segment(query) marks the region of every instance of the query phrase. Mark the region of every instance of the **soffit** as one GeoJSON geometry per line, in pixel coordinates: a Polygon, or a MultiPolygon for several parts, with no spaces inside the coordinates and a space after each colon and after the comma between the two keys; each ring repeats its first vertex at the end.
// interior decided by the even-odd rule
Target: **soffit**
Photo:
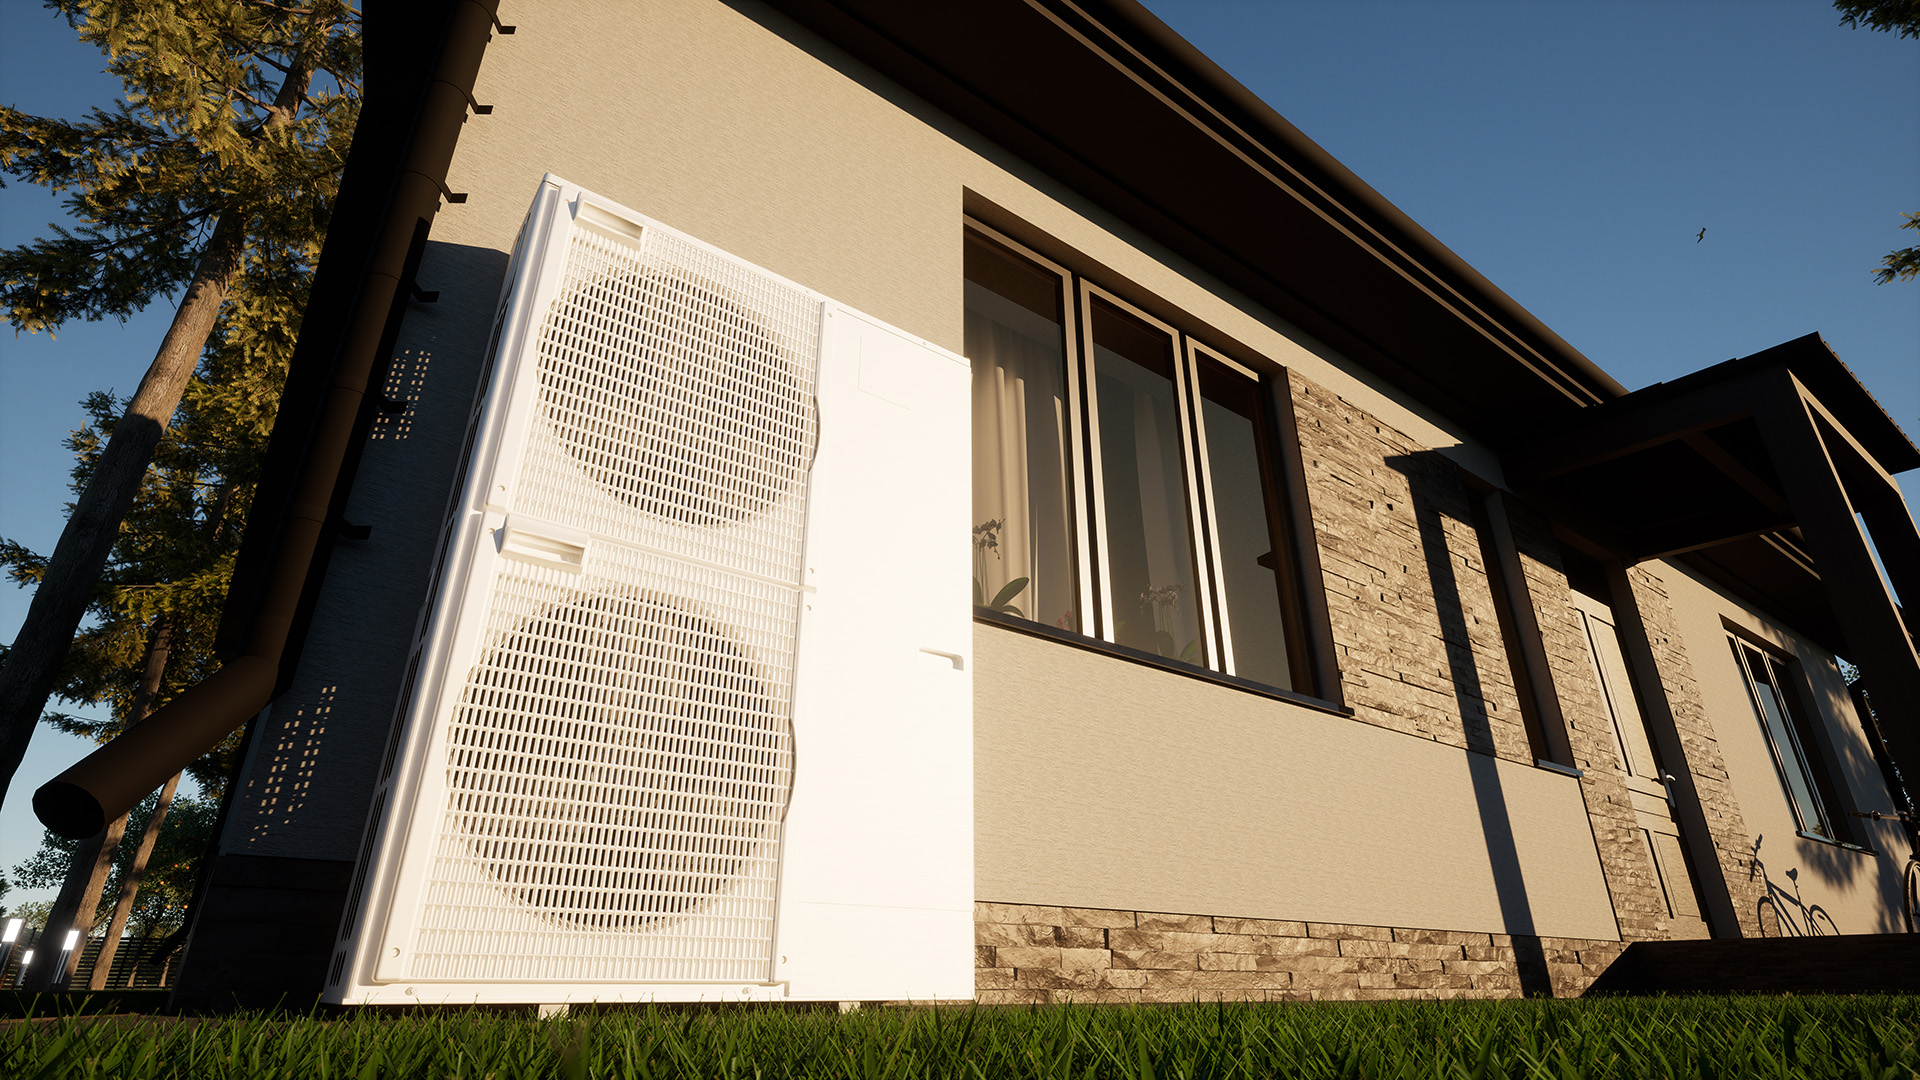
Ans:
{"type": "Polygon", "coordinates": [[[1556,433],[1517,448],[1506,456],[1506,475],[1518,493],[1628,562],[1677,557],[1747,601],[1773,613],[1830,651],[1846,651],[1827,588],[1799,536],[1800,512],[1790,504],[1756,417],[1754,385],[1783,371],[1804,388],[1807,398],[1864,457],[1841,453],[1833,464],[1844,474],[1862,468],[1890,474],[1920,467],[1920,452],[1816,334],[1634,392],[1569,418],[1556,433]]]}

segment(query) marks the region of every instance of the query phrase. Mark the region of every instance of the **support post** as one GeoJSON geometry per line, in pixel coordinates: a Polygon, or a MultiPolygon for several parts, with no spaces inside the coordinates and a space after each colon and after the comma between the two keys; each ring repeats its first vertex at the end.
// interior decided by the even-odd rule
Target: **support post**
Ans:
{"type": "MultiPolygon", "coordinates": [[[[1757,394],[1756,413],[1767,449],[1798,520],[1854,663],[1861,667],[1874,694],[1888,751],[1906,775],[1920,775],[1920,656],[1854,517],[1855,509],[1833,454],[1853,452],[1844,439],[1825,440],[1803,398],[1803,388],[1783,366],[1777,369],[1757,394]]],[[[1898,527],[1884,527],[1903,580],[1914,579],[1911,545],[1920,542],[1900,539],[1898,527]]],[[[1865,491],[1863,504],[1883,526],[1895,525],[1883,495],[1865,491]]],[[[1911,538],[1911,517],[1906,521],[1907,536],[1911,538]]]]}
{"type": "Polygon", "coordinates": [[[1694,878],[1706,909],[1706,921],[1714,937],[1742,937],[1738,913],[1695,781],[1694,763],[1688,758],[1645,624],[1638,598],[1625,566],[1609,559],[1606,565],[1616,622],[1627,661],[1631,665],[1661,765],[1669,778],[1673,806],[1694,878]]]}

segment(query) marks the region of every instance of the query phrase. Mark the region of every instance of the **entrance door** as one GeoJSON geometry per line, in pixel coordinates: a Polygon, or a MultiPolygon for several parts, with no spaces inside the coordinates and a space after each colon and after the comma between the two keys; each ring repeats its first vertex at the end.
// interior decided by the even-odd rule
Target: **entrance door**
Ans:
{"type": "Polygon", "coordinates": [[[1590,654],[1615,737],[1615,750],[1624,769],[1642,840],[1655,868],[1671,922],[1672,938],[1704,938],[1710,936],[1676,818],[1672,788],[1660,763],[1647,727],[1646,715],[1632,681],[1612,612],[1608,604],[1574,589],[1571,598],[1585,628],[1590,654]]]}

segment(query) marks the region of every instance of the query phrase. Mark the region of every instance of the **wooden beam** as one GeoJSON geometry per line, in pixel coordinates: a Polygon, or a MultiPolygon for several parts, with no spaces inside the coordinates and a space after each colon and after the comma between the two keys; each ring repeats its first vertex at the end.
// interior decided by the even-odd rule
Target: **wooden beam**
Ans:
{"type": "MultiPolygon", "coordinates": [[[[1787,496],[1796,511],[1808,551],[1819,568],[1823,585],[1853,662],[1860,667],[1877,705],[1884,705],[1882,732],[1890,754],[1908,776],[1920,776],[1920,655],[1854,518],[1855,509],[1836,466],[1833,449],[1823,435],[1798,383],[1782,368],[1777,368],[1756,403],[1756,417],[1787,496]]],[[[1898,537],[1895,545],[1904,566],[1911,566],[1912,549],[1898,537]]],[[[1884,523],[1890,518],[1883,501],[1869,502],[1884,523]]],[[[1855,448],[1840,442],[1842,454],[1855,448]]]]}
{"type": "Polygon", "coordinates": [[[1734,482],[1778,517],[1791,519],[1791,509],[1783,496],[1730,454],[1704,432],[1692,432],[1683,437],[1683,441],[1710,464],[1734,482]]]}
{"type": "MultiPolygon", "coordinates": [[[[1506,456],[1509,479],[1517,486],[1531,486],[1550,479],[1752,416],[1753,374],[1749,374],[1675,394],[1635,400],[1634,395],[1591,409],[1591,417],[1570,419],[1566,430],[1506,456]]],[[[1653,388],[1635,393],[1649,394],[1653,388]]]]}
{"type": "Polygon", "coordinates": [[[1770,534],[1795,525],[1793,519],[1784,519],[1767,512],[1731,518],[1718,517],[1694,525],[1637,530],[1626,535],[1633,562],[1668,558],[1752,537],[1770,534]]]}

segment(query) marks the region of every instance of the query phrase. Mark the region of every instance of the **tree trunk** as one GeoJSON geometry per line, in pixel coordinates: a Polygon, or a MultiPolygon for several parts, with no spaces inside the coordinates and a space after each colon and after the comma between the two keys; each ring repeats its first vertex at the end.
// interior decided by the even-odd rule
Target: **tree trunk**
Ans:
{"type": "MultiPolygon", "coordinates": [[[[77,969],[86,939],[90,936],[104,885],[110,875],[129,820],[123,814],[79,847],[47,920],[44,940],[58,943],[68,930],[79,930],[82,944],[76,947],[63,969],[49,962],[33,973],[32,989],[50,990],[65,987],[77,969]]],[[[137,724],[153,712],[171,650],[173,631],[171,619],[164,615],[158,619],[148,643],[140,682],[131,706],[131,724],[137,724]]],[[[142,857],[151,850],[150,837],[156,833],[156,827],[177,782],[177,775],[163,794],[163,801],[142,839],[142,857]]],[[[104,974],[96,961],[95,980],[104,974]]],[[[130,909],[130,899],[123,887],[123,900],[130,909]]]]}
{"type": "MultiPolygon", "coordinates": [[[[11,783],[58,678],[59,665],[93,597],[95,587],[156,448],[169,425],[232,284],[240,271],[247,239],[244,215],[229,211],[219,217],[162,344],[75,503],[0,672],[0,792],[11,791],[11,783]]],[[[281,86],[263,126],[269,130],[283,126],[296,115],[312,78],[313,59],[302,50],[281,86]]]]}
{"type": "Polygon", "coordinates": [[[105,990],[114,960],[149,860],[182,774],[176,773],[161,790],[157,804],[144,830],[126,877],[89,980],[88,989],[95,991],[105,990]]]}
{"type": "MultiPolygon", "coordinates": [[[[103,990],[148,862],[179,782],[181,774],[176,774],[161,790],[157,804],[144,829],[89,979],[89,990],[103,990]]],[[[163,615],[157,622],[133,708],[136,724],[150,715],[161,686],[170,652],[173,631],[171,619],[163,615]]],[[[96,866],[96,880],[89,882],[88,888],[97,903],[107,876],[96,866]]],[[[107,831],[110,835],[117,824],[123,837],[128,818],[123,814],[107,831]]],[[[90,922],[93,908],[83,908],[90,922]]]]}

